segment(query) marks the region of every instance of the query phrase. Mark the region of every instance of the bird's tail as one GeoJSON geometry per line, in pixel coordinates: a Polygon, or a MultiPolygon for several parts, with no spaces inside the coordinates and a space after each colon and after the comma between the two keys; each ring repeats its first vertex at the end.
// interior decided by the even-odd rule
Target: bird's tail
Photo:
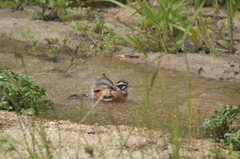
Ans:
{"type": "Polygon", "coordinates": [[[73,94],[68,97],[66,98],[69,99],[79,99],[81,97],[89,97],[89,95],[87,94],[73,94]]]}

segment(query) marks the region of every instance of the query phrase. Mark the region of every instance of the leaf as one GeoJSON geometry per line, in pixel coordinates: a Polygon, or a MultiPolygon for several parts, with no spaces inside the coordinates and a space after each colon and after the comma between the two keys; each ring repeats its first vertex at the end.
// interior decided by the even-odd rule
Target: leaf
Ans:
{"type": "Polygon", "coordinates": [[[120,37],[125,40],[139,49],[139,51],[140,51],[147,57],[146,51],[144,49],[141,45],[139,41],[136,40],[129,36],[126,37],[115,32],[114,33],[120,37]]]}
{"type": "Polygon", "coordinates": [[[194,42],[194,47],[195,51],[198,51],[199,47],[198,38],[197,33],[195,31],[191,30],[192,38],[193,44],[194,42]]]}
{"type": "Polygon", "coordinates": [[[204,36],[201,32],[199,28],[195,26],[193,28],[192,26],[192,31],[195,31],[198,36],[202,39],[212,52],[216,54],[215,50],[213,46],[211,44],[204,36]]]}
{"type": "Polygon", "coordinates": [[[231,48],[231,44],[227,41],[222,39],[223,40],[218,40],[217,43],[221,45],[223,47],[229,50],[231,48]]]}
{"type": "Polygon", "coordinates": [[[181,49],[184,50],[184,43],[187,37],[188,34],[189,36],[190,30],[191,30],[193,25],[197,18],[200,12],[200,11],[202,8],[204,4],[204,1],[203,1],[196,10],[190,20],[190,22],[188,26],[186,28],[184,33],[182,37],[182,44],[181,49]]]}

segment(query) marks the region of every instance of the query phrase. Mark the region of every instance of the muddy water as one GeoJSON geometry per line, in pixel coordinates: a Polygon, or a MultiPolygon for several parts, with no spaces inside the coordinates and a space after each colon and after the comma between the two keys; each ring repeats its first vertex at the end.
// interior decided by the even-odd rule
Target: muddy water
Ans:
{"type": "Polygon", "coordinates": [[[74,65],[68,70],[68,74],[64,73],[70,65],[72,56],[70,56],[64,51],[56,56],[59,58],[58,62],[54,62],[46,51],[40,49],[34,52],[29,50],[30,46],[17,42],[5,40],[0,40],[0,67],[6,68],[16,72],[20,72],[29,74],[33,74],[36,82],[41,83],[41,86],[46,88],[48,93],[48,97],[56,104],[55,109],[46,111],[45,118],[52,120],[69,120],[74,122],[78,122],[92,109],[92,111],[83,123],[86,124],[122,124],[138,126],[146,126],[150,128],[169,130],[172,124],[179,125],[182,134],[188,132],[189,124],[192,127],[194,136],[198,136],[202,134],[202,123],[206,117],[212,115],[214,110],[220,108],[218,103],[236,106],[240,104],[239,98],[240,94],[239,86],[230,83],[204,79],[194,75],[188,78],[187,74],[179,72],[163,70],[159,70],[152,89],[150,91],[150,85],[153,74],[155,70],[153,67],[143,64],[130,63],[123,60],[97,57],[89,58],[74,58],[74,65]],[[130,81],[129,97],[126,102],[109,103],[101,102],[91,109],[95,102],[87,98],[67,100],[68,96],[75,93],[88,93],[93,78],[101,75],[102,73],[106,73],[114,82],[123,79],[130,81]],[[149,91],[149,98],[147,97],[149,91]]]}

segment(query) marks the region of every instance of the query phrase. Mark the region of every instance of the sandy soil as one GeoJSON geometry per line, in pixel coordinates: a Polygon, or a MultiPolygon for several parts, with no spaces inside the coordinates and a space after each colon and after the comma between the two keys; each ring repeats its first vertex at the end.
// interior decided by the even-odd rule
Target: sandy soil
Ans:
{"type": "MultiPolygon", "coordinates": [[[[91,126],[81,125],[65,121],[50,122],[46,121],[40,124],[31,118],[20,116],[4,111],[0,111],[0,123],[1,141],[8,141],[1,148],[0,158],[13,158],[21,156],[28,159],[27,145],[24,141],[34,145],[33,142],[35,142],[36,147],[32,146],[29,151],[34,151],[43,154],[43,158],[47,156],[47,148],[57,158],[87,158],[132,158],[169,158],[173,157],[173,153],[174,147],[171,146],[168,135],[161,132],[151,131],[125,126],[97,126],[99,125],[91,126]],[[48,137],[46,141],[52,146],[45,148],[43,142],[43,137],[40,130],[41,125],[45,128],[46,133],[48,137]],[[31,133],[35,134],[33,139],[31,133]]],[[[136,62],[147,62],[157,64],[160,60],[160,67],[166,69],[171,69],[181,71],[187,71],[186,58],[188,59],[190,72],[197,74],[202,77],[210,78],[220,80],[227,80],[240,83],[240,55],[238,51],[235,55],[219,54],[219,58],[211,54],[206,55],[202,52],[198,53],[187,53],[186,57],[182,54],[149,53],[147,58],[138,54],[138,58],[130,58],[126,56],[129,50],[135,50],[131,48],[128,50],[123,50],[118,57],[136,62]]],[[[41,44],[46,44],[45,38],[58,38],[60,42],[67,36],[69,40],[67,45],[74,46],[78,41],[78,37],[80,33],[69,26],[69,22],[47,22],[39,20],[33,20],[34,14],[30,14],[26,9],[13,12],[9,6],[2,6],[0,9],[0,34],[1,38],[9,38],[22,41],[26,41],[21,35],[21,31],[22,27],[27,27],[33,30],[37,33],[33,40],[38,40],[41,44]]],[[[181,139],[180,144],[180,154],[181,158],[209,158],[208,150],[216,148],[226,150],[218,144],[205,140],[190,139],[181,139]]],[[[116,27],[118,32],[125,33],[123,27],[119,26],[115,23],[111,24],[115,17],[119,17],[124,20],[131,14],[120,8],[110,8],[104,9],[99,13],[105,20],[109,21],[108,25],[116,27]]],[[[28,8],[35,8],[35,6],[28,6],[28,8]]],[[[219,22],[223,19],[219,18],[219,22]]]]}
{"type": "MultiPolygon", "coordinates": [[[[131,127],[122,125],[116,126],[109,125],[103,126],[96,125],[90,126],[73,123],[66,121],[46,121],[23,116],[4,111],[0,111],[0,129],[1,135],[0,137],[1,141],[0,158],[18,158],[22,157],[26,158],[30,158],[30,151],[42,156],[42,158],[46,158],[52,155],[56,158],[62,158],[66,159],[73,158],[110,158],[149,158],[153,159],[164,158],[170,158],[174,157],[173,152],[176,148],[170,144],[170,139],[168,134],[158,131],[148,130],[144,128],[139,129],[135,127],[131,127]]],[[[180,138],[179,140],[180,146],[179,155],[183,158],[189,159],[190,158],[210,158],[208,151],[211,149],[217,149],[222,150],[228,153],[228,150],[218,143],[214,143],[207,140],[187,138],[180,138]]]]}

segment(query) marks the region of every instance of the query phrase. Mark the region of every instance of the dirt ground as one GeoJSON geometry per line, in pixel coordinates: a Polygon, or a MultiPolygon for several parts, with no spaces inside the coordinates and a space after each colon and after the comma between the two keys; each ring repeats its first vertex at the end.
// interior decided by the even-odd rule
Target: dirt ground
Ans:
{"type": "MultiPolygon", "coordinates": [[[[161,132],[150,132],[144,129],[140,130],[134,127],[122,126],[117,127],[115,126],[91,126],[81,125],[65,121],[51,122],[47,121],[43,124],[49,137],[48,141],[51,145],[50,150],[56,152],[56,156],[63,158],[93,158],[92,151],[94,151],[94,158],[160,158],[172,158],[174,147],[170,144],[168,135],[161,132]],[[95,148],[89,150],[87,147],[90,145],[95,148]],[[103,155],[100,151],[104,151],[104,157],[103,155]],[[128,141],[123,144],[122,141],[128,141]],[[60,143],[59,137],[62,139],[60,143]],[[81,136],[78,134],[84,134],[81,136]]],[[[133,53],[135,49],[131,48],[120,51],[122,52],[115,56],[135,62],[146,62],[156,64],[160,63],[160,67],[164,69],[169,69],[187,72],[186,58],[187,56],[189,67],[189,71],[194,74],[198,74],[202,77],[219,80],[226,80],[240,84],[240,53],[238,50],[235,55],[219,53],[217,58],[214,54],[205,54],[204,51],[197,53],[187,53],[185,58],[184,54],[148,53],[148,58],[138,54],[136,58],[131,58],[129,52],[133,53]]],[[[65,22],[48,22],[40,20],[34,20],[36,15],[27,11],[28,8],[36,9],[36,6],[29,6],[23,10],[19,11],[12,11],[11,7],[7,6],[0,6],[0,37],[13,39],[28,42],[21,35],[21,31],[22,27],[27,27],[37,33],[33,40],[37,40],[42,44],[46,44],[45,38],[58,38],[60,42],[67,36],[69,40],[67,45],[74,46],[78,41],[78,37],[80,33],[69,26],[69,21],[65,22]]],[[[11,135],[10,143],[14,142],[23,143],[25,136],[27,141],[31,140],[31,124],[32,119],[10,113],[4,111],[0,111],[0,131],[3,135],[1,138],[11,135]],[[23,123],[22,128],[18,122],[20,118],[23,123]]],[[[228,151],[220,145],[206,140],[199,140],[191,139],[181,139],[181,143],[180,154],[181,158],[210,158],[207,150],[217,148],[228,151]]],[[[130,13],[121,8],[109,8],[99,10],[99,15],[108,22],[107,25],[114,27],[116,31],[123,34],[127,34],[126,28],[119,25],[115,22],[113,22],[116,17],[130,21],[129,17],[130,13]]],[[[17,156],[29,155],[26,150],[26,145],[16,144],[17,150],[14,154],[6,153],[10,145],[3,148],[1,153],[0,158],[13,158],[17,156]]],[[[239,29],[239,13],[233,22],[236,24],[236,44],[239,44],[239,29]]],[[[220,24],[226,16],[221,12],[215,20],[211,23],[220,24]]],[[[215,16],[210,8],[204,12],[204,16],[215,16]]],[[[39,133],[36,137],[36,141],[41,141],[41,136],[39,133]]],[[[75,12],[73,17],[82,16],[75,12]]],[[[240,51],[240,44],[238,48],[240,51]]]]}
{"type": "MultiPolygon", "coordinates": [[[[19,157],[29,158],[30,153],[31,151],[43,156],[41,158],[49,158],[48,154],[52,155],[56,158],[70,159],[71,158],[110,158],[108,159],[117,158],[122,158],[126,159],[131,158],[145,158],[149,159],[170,158],[174,158],[173,152],[178,148],[170,144],[170,140],[169,134],[158,131],[150,130],[122,125],[116,126],[109,125],[101,126],[96,124],[92,126],[78,124],[67,121],[46,121],[36,120],[33,118],[15,114],[5,111],[0,111],[0,129],[1,135],[0,137],[1,141],[0,158],[21,158],[19,157]],[[44,133],[47,140],[49,153],[46,148],[44,144],[44,133]],[[39,131],[44,129],[44,132],[39,131]]],[[[210,158],[208,150],[212,149],[218,149],[223,151],[229,153],[228,149],[219,143],[214,143],[205,139],[179,138],[180,147],[179,154],[182,158],[188,159],[193,158],[210,158]]]]}

